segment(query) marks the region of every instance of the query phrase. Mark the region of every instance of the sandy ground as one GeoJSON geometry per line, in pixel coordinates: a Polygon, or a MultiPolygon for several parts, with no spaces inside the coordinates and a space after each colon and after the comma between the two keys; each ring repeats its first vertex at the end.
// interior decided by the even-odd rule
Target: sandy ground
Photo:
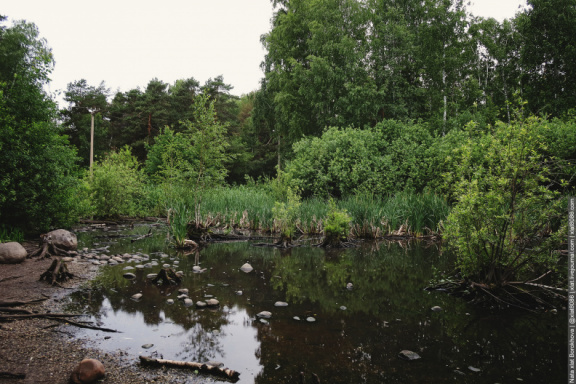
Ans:
{"type": "MultiPolygon", "coordinates": [[[[187,370],[142,367],[134,357],[129,357],[121,352],[110,354],[89,346],[87,342],[73,337],[79,328],[72,325],[48,319],[39,319],[34,318],[9,321],[0,321],[0,383],[31,383],[60,384],[69,383],[70,374],[82,359],[91,358],[100,360],[105,366],[106,376],[100,383],[206,383],[216,381],[212,378],[199,376],[187,370]],[[10,374],[26,375],[24,378],[12,378],[10,374]]],[[[18,307],[37,313],[62,313],[62,299],[87,282],[95,275],[98,267],[87,263],[76,262],[68,263],[69,270],[76,277],[60,286],[52,286],[44,281],[39,281],[39,277],[51,265],[52,259],[27,259],[23,263],[14,265],[0,264],[0,301],[16,300],[25,301],[46,298],[43,302],[18,307]]],[[[25,244],[26,249],[33,249],[35,245],[25,244]]],[[[0,315],[9,315],[1,311],[0,315]]]]}

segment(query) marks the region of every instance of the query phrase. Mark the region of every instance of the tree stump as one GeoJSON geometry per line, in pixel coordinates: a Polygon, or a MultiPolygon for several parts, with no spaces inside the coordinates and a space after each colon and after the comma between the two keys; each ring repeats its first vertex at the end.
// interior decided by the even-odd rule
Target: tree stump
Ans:
{"type": "Polygon", "coordinates": [[[66,263],[59,258],[52,261],[51,265],[40,277],[40,281],[44,280],[48,281],[52,285],[66,281],[73,278],[73,274],[69,272],[66,263]]]}

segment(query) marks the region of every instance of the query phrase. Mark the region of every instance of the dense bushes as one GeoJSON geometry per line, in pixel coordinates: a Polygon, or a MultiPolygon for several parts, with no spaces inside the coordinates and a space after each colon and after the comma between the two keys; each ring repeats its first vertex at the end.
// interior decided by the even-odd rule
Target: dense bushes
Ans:
{"type": "Polygon", "coordinates": [[[372,128],[360,130],[350,127],[341,129],[333,127],[326,129],[321,138],[305,138],[294,145],[294,159],[287,165],[286,172],[291,183],[301,189],[304,195],[346,197],[357,193],[368,192],[378,195],[384,195],[406,190],[422,190],[429,178],[427,174],[427,150],[433,139],[425,124],[402,123],[394,121],[385,121],[372,128]]]}

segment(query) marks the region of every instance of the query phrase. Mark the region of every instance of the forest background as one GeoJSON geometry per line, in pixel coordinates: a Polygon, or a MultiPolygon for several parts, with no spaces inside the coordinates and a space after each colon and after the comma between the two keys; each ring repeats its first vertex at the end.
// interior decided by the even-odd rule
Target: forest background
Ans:
{"type": "Polygon", "coordinates": [[[262,67],[264,74],[259,91],[238,97],[231,94],[232,87],[220,75],[201,84],[192,77],[169,84],[154,78],[145,87],[112,94],[104,82],[95,86],[82,79],[69,83],[64,98],[68,106],[61,111],[45,89],[55,62],[50,48],[33,23],[22,21],[0,27],[0,229],[3,241],[58,227],[69,227],[82,218],[169,216],[197,227],[214,225],[307,234],[322,234],[328,217],[346,222],[347,236],[376,237],[384,235],[443,235],[459,251],[459,268],[487,283],[496,271],[515,273],[539,262],[547,268],[559,261],[551,250],[562,242],[567,196],[574,192],[576,148],[576,2],[572,0],[530,0],[526,9],[504,22],[470,16],[461,0],[394,1],[390,0],[275,0],[271,31],[260,38],[267,52],[262,67]],[[91,126],[95,163],[91,165],[91,126]]]}

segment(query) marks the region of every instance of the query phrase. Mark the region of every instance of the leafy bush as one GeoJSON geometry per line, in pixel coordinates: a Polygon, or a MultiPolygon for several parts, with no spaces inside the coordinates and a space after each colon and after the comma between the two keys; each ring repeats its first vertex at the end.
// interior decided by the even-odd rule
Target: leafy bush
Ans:
{"type": "Polygon", "coordinates": [[[329,211],[324,223],[324,234],[328,243],[333,243],[348,239],[349,226],[352,218],[347,214],[346,210],[338,209],[334,200],[330,199],[329,204],[329,211]]]}
{"type": "MultiPolygon", "coordinates": [[[[488,285],[501,286],[518,277],[529,268],[537,264],[553,267],[555,258],[551,250],[558,246],[554,241],[559,229],[559,219],[564,213],[558,191],[551,190],[553,162],[542,155],[545,148],[540,132],[544,129],[540,119],[530,118],[524,121],[518,121],[511,124],[497,123],[494,132],[481,133],[476,140],[468,138],[454,151],[455,163],[454,175],[456,202],[446,222],[444,236],[457,253],[457,264],[464,276],[474,281],[488,285]],[[480,152],[482,158],[475,160],[480,152]]],[[[467,129],[475,129],[472,123],[467,129]]]]}
{"type": "Polygon", "coordinates": [[[294,144],[294,159],[287,164],[286,173],[288,182],[301,189],[305,196],[314,195],[324,197],[346,197],[356,193],[369,192],[379,196],[406,190],[421,190],[428,180],[427,169],[427,149],[433,139],[425,125],[400,123],[395,121],[384,121],[373,128],[361,130],[349,127],[343,129],[332,127],[327,129],[320,138],[306,138],[294,144]]]}
{"type": "Polygon", "coordinates": [[[101,217],[117,217],[123,215],[133,216],[137,214],[138,200],[140,199],[143,185],[142,182],[143,178],[137,159],[132,155],[128,145],[117,152],[112,152],[108,154],[106,158],[94,165],[92,176],[87,176],[90,187],[92,203],[94,215],[101,217]]]}
{"type": "Polygon", "coordinates": [[[295,233],[297,221],[297,216],[301,203],[299,194],[294,189],[288,188],[288,198],[286,202],[276,202],[272,210],[273,213],[275,226],[282,236],[282,241],[289,242],[295,233]]]}

